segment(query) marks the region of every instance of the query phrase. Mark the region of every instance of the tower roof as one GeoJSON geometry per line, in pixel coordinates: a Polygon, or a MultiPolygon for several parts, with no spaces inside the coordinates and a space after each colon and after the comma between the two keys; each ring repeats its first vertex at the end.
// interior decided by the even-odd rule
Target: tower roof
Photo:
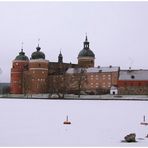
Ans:
{"type": "Polygon", "coordinates": [[[39,47],[39,43],[37,48],[36,46],[37,51],[33,52],[31,56],[31,59],[45,59],[45,54],[39,50],[42,48],[39,47]]]}
{"type": "Polygon", "coordinates": [[[58,57],[63,57],[61,51],[61,49],[58,57]]]}
{"type": "Polygon", "coordinates": [[[87,34],[86,37],[86,38],[84,42],[84,48],[79,52],[78,57],[95,57],[95,55],[91,49],[89,47],[89,43],[87,38],[87,34]]]}
{"type": "Polygon", "coordinates": [[[19,51],[19,55],[17,56],[16,56],[15,60],[29,60],[27,56],[25,55],[25,51],[24,53],[22,48],[20,53],[19,51]]]}
{"type": "Polygon", "coordinates": [[[58,62],[61,63],[63,63],[63,57],[61,51],[60,52],[58,58],[58,62]]]}

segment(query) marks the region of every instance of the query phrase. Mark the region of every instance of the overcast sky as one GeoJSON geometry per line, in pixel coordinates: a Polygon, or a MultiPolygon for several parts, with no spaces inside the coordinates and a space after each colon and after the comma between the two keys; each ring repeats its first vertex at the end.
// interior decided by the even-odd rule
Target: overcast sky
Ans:
{"type": "Polygon", "coordinates": [[[148,69],[148,2],[77,2],[24,2],[0,2],[0,66],[2,70],[0,77],[0,82],[10,82],[10,70],[12,65],[12,61],[17,56],[21,49],[21,43],[23,40],[24,44],[23,48],[26,54],[30,59],[32,52],[36,51],[36,47],[38,43],[38,38],[40,38],[41,51],[45,53],[46,57],[49,61],[56,61],[60,50],[61,50],[64,58],[64,62],[68,62],[77,63],[77,57],[79,52],[83,47],[83,43],[85,39],[85,34],[87,33],[90,44],[90,48],[95,54],[95,66],[107,66],[111,65],[115,66],[119,66],[123,69],[127,69],[129,67],[141,69],[148,69]]]}

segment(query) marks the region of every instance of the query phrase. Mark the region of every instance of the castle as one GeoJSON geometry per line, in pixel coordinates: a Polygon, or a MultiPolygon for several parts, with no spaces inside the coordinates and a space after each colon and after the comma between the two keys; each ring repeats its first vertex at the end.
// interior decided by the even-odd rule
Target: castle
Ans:
{"type": "Polygon", "coordinates": [[[77,93],[88,94],[102,94],[107,93],[118,94],[116,93],[123,94],[148,94],[148,70],[120,70],[120,67],[114,66],[103,67],[97,66],[99,67],[94,67],[95,63],[95,55],[91,49],[90,49],[88,40],[86,35],[84,43],[83,48],[78,55],[78,64],[66,63],[63,62],[63,56],[60,51],[57,62],[51,62],[45,58],[45,54],[41,51],[41,47],[38,45],[35,52],[32,53],[30,59],[26,55],[22,48],[19,54],[12,62],[11,75],[10,94],[31,94],[50,93],[48,94],[57,93],[77,93]]]}

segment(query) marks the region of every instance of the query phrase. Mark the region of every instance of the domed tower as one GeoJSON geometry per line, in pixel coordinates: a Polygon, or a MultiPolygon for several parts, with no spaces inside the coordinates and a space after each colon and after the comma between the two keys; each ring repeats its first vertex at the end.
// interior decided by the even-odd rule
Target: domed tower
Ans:
{"type": "Polygon", "coordinates": [[[22,94],[23,92],[23,86],[24,76],[24,72],[28,70],[28,66],[29,60],[27,56],[25,55],[25,51],[24,53],[22,48],[20,53],[19,51],[19,55],[17,56],[16,57],[13,61],[12,63],[11,74],[11,88],[10,92],[13,94],[22,94]]]}
{"type": "Polygon", "coordinates": [[[41,50],[38,43],[38,47],[37,47],[35,52],[32,53],[29,64],[29,72],[31,80],[30,85],[31,86],[30,93],[38,94],[41,93],[47,93],[48,91],[48,71],[49,61],[47,60],[45,60],[45,54],[39,50],[41,50]]]}
{"type": "Polygon", "coordinates": [[[90,50],[89,45],[89,43],[87,39],[87,35],[84,43],[84,48],[79,52],[78,57],[78,65],[81,67],[86,68],[90,67],[94,67],[95,54],[91,51],[93,50],[90,50]]]}

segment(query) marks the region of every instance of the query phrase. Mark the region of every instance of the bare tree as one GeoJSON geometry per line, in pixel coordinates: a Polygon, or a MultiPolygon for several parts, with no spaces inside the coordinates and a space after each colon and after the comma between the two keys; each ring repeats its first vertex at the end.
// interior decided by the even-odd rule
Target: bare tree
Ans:
{"type": "Polygon", "coordinates": [[[86,89],[87,79],[86,69],[82,68],[75,68],[73,74],[70,76],[73,77],[71,83],[71,88],[77,92],[79,98],[80,98],[81,92],[84,91],[84,93],[86,89]]]}
{"type": "Polygon", "coordinates": [[[25,96],[29,97],[27,96],[30,94],[32,98],[32,78],[30,73],[26,71],[24,71],[23,74],[23,80],[22,87],[24,95],[25,96]]]}

